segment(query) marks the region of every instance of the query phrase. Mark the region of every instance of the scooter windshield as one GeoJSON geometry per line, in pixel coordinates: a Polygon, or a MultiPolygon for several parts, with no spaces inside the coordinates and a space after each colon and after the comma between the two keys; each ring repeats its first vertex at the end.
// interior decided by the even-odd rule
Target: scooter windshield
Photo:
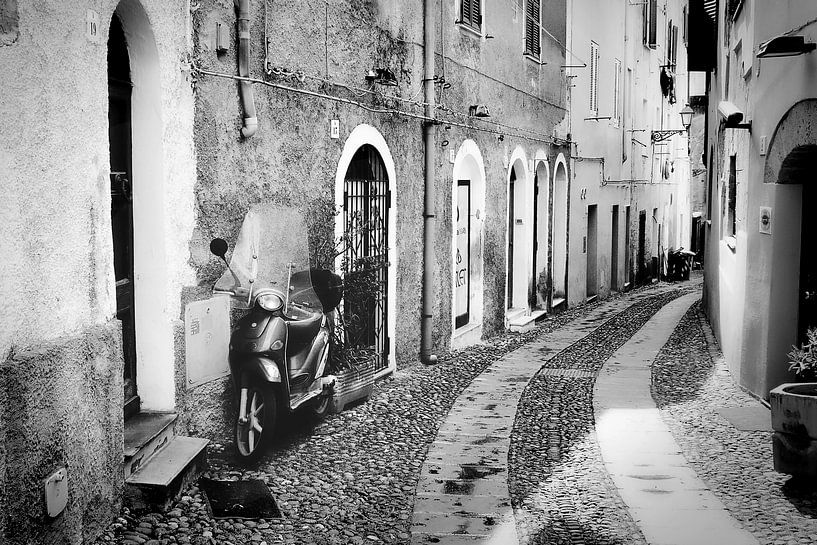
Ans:
{"type": "Polygon", "coordinates": [[[233,306],[240,308],[250,308],[257,293],[262,290],[273,289],[281,295],[288,305],[287,312],[293,307],[300,307],[304,310],[320,309],[320,302],[313,288],[310,269],[308,234],[303,214],[296,208],[270,204],[259,204],[253,206],[246,214],[230,259],[230,267],[215,284],[214,291],[218,293],[227,293],[233,296],[233,306]]]}

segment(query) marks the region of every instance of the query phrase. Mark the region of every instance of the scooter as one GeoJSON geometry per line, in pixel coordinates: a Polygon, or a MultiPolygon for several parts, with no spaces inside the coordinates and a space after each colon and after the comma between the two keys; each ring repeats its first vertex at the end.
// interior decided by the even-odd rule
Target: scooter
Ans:
{"type": "Polygon", "coordinates": [[[341,277],[329,271],[309,267],[306,239],[297,240],[303,220],[296,210],[264,205],[249,210],[229,263],[226,258],[228,243],[220,237],[212,240],[209,250],[227,264],[227,271],[217,283],[214,292],[230,295],[237,303],[232,306],[250,310],[239,321],[231,336],[229,352],[229,365],[238,400],[238,412],[235,424],[235,451],[242,460],[249,463],[258,459],[274,434],[279,418],[305,406],[321,417],[328,411],[336,379],[329,371],[328,361],[334,311],[342,296],[341,277]]]}

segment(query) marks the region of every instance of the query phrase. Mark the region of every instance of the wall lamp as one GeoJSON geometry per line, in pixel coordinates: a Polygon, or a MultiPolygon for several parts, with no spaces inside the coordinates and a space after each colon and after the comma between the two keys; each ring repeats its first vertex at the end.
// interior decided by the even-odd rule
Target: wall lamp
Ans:
{"type": "Polygon", "coordinates": [[[653,144],[659,142],[666,140],[674,135],[683,133],[688,131],[691,124],[694,112],[690,106],[686,105],[680,112],[682,123],[685,129],[675,129],[651,131],[651,140],[653,144]]]}
{"type": "Polygon", "coordinates": [[[365,76],[366,81],[370,83],[377,83],[386,86],[397,86],[397,80],[395,74],[388,69],[379,68],[369,70],[365,76]]]}
{"type": "Polygon", "coordinates": [[[757,58],[766,58],[787,57],[796,56],[810,52],[817,48],[817,44],[805,42],[804,36],[800,35],[792,36],[779,36],[771,39],[759,45],[757,58]]]}
{"type": "Polygon", "coordinates": [[[487,106],[483,104],[478,104],[469,106],[469,116],[476,117],[480,117],[484,118],[491,117],[487,106]]]}

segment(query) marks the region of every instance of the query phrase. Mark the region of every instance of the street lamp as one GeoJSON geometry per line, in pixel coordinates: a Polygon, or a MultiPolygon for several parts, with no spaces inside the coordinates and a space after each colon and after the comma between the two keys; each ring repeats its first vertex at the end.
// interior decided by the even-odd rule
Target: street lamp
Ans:
{"type": "Polygon", "coordinates": [[[691,125],[694,112],[692,108],[687,104],[680,112],[682,123],[685,129],[676,129],[652,131],[651,134],[651,140],[653,144],[659,142],[666,140],[676,134],[680,134],[688,131],[691,125]]]}

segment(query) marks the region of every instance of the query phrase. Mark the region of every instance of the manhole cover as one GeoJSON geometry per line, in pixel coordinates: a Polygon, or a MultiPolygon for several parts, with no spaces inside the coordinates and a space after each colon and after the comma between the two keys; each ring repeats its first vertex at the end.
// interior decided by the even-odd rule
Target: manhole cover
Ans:
{"type": "Polygon", "coordinates": [[[220,481],[203,478],[199,480],[199,487],[204,492],[211,509],[214,518],[219,519],[229,518],[248,519],[267,519],[282,518],[281,512],[267,486],[262,480],[220,481]]]}

